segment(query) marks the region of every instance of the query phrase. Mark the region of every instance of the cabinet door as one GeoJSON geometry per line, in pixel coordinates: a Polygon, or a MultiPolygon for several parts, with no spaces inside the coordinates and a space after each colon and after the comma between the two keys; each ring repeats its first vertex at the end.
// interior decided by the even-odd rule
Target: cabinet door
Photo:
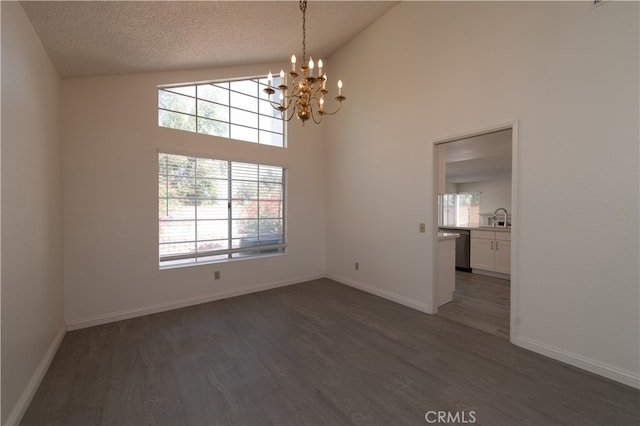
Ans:
{"type": "Polygon", "coordinates": [[[491,246],[495,244],[494,240],[471,238],[471,269],[475,268],[490,271],[494,271],[494,252],[491,246]]]}
{"type": "Polygon", "coordinates": [[[495,250],[494,249],[495,257],[495,272],[507,274],[511,273],[510,267],[511,261],[511,241],[496,241],[495,250]]]}

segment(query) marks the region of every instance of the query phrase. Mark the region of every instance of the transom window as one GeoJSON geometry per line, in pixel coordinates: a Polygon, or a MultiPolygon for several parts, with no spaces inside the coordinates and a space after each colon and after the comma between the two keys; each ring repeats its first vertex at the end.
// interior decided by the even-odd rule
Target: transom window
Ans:
{"type": "MultiPolygon", "coordinates": [[[[285,131],[284,121],[280,117],[280,113],[270,105],[263,90],[267,85],[267,77],[251,79],[188,85],[158,87],[158,120],[159,126],[273,146],[284,147],[285,131]]],[[[274,84],[279,85],[279,77],[274,79],[274,84]]]]}
{"type": "Polygon", "coordinates": [[[166,267],[220,261],[235,258],[285,253],[285,169],[281,167],[172,154],[160,152],[159,157],[159,266],[166,267]]]}

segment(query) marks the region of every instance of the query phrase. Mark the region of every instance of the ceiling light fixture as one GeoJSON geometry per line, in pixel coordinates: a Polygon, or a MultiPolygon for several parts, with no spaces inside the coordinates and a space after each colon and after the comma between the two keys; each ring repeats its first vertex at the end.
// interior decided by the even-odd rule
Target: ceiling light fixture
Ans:
{"type": "Polygon", "coordinates": [[[315,63],[312,58],[306,64],[306,18],[307,0],[300,0],[299,5],[302,15],[302,43],[303,49],[300,75],[296,69],[296,55],[291,56],[291,71],[285,74],[284,69],[280,71],[279,84],[276,88],[280,91],[279,102],[273,101],[270,97],[277,91],[272,87],[273,77],[270,71],[268,77],[268,87],[263,90],[268,94],[268,99],[274,109],[280,111],[282,119],[289,122],[295,115],[301,120],[303,125],[310,118],[318,125],[325,115],[334,115],[340,110],[342,101],[346,99],[342,94],[342,81],[338,80],[338,96],[334,98],[338,103],[336,111],[327,112],[324,107],[326,91],[327,74],[323,72],[323,61],[319,59],[317,75],[314,76],[315,63]],[[287,74],[291,80],[291,89],[289,90],[287,74]]]}

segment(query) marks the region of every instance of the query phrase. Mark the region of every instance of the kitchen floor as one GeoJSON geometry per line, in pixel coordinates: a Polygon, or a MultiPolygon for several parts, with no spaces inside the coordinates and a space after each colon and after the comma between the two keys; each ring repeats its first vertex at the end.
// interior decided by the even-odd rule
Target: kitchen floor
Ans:
{"type": "Polygon", "coordinates": [[[438,314],[453,321],[458,322],[509,340],[510,310],[510,281],[456,270],[456,285],[452,302],[438,308],[438,314]]]}

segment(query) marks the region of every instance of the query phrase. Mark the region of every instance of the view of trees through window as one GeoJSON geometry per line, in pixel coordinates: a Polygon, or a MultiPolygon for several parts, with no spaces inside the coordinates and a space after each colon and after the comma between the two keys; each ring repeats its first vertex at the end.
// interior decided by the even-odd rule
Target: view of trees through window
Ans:
{"type": "MultiPolygon", "coordinates": [[[[158,122],[159,126],[262,144],[280,147],[284,147],[285,126],[279,112],[273,108],[263,90],[267,85],[267,77],[261,78],[167,87],[159,87],[158,92],[158,122]]],[[[273,85],[280,84],[279,77],[275,77],[273,85]]]]}
{"type": "Polygon", "coordinates": [[[442,226],[479,226],[480,220],[480,193],[464,193],[460,194],[454,193],[444,194],[439,196],[439,224],[442,226]]]}
{"type": "Polygon", "coordinates": [[[284,231],[285,205],[285,171],[282,167],[161,153],[159,157],[159,254],[161,266],[187,263],[215,261],[238,257],[283,252],[285,245],[284,231]]]}

